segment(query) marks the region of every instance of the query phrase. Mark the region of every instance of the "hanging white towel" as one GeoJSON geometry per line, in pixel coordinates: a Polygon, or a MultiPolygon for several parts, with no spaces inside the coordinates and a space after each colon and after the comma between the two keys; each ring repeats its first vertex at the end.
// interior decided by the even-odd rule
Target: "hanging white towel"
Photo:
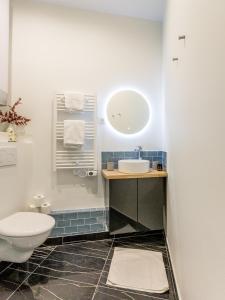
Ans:
{"type": "Polygon", "coordinates": [[[82,120],[64,120],[64,146],[72,146],[76,145],[80,146],[84,144],[85,130],[85,122],[82,120]]]}
{"type": "Polygon", "coordinates": [[[67,110],[72,111],[77,111],[75,110],[82,111],[84,108],[84,95],[81,93],[76,93],[69,92],[65,93],[65,106],[67,110]]]}

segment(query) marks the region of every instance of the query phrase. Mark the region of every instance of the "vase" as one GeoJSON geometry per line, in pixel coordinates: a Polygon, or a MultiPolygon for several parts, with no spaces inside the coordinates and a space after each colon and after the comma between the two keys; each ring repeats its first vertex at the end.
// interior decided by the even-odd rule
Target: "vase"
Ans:
{"type": "Polygon", "coordinates": [[[15,125],[13,124],[9,124],[9,125],[6,131],[7,131],[8,135],[8,141],[11,142],[16,142],[16,132],[15,125]]]}

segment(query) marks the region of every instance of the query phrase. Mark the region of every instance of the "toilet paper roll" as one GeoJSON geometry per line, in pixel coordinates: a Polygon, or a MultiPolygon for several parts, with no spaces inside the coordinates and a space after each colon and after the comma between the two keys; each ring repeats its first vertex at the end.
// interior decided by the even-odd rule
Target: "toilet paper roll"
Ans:
{"type": "Polygon", "coordinates": [[[41,207],[41,213],[46,214],[50,214],[51,212],[51,204],[47,202],[46,202],[42,204],[41,207]]]}
{"type": "Polygon", "coordinates": [[[44,203],[45,197],[45,195],[43,194],[37,194],[33,196],[33,204],[37,207],[42,207],[40,206],[44,203]]]}

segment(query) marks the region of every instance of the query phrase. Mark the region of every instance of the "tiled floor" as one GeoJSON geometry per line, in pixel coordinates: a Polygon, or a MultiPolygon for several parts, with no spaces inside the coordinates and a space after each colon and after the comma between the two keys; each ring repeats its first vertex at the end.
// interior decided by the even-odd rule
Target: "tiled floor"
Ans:
{"type": "Polygon", "coordinates": [[[51,247],[46,247],[38,248],[28,262],[21,264],[12,264],[0,271],[0,299],[21,300],[71,300],[75,299],[84,300],[124,299],[135,300],[158,300],[162,299],[173,300],[178,300],[177,296],[170,262],[164,239],[160,233],[153,235],[147,235],[97,241],[92,241],[80,242],[51,247]],[[161,251],[163,254],[170,287],[169,292],[162,294],[153,294],[137,291],[121,289],[107,286],[106,282],[114,247],[128,247],[161,251]]]}

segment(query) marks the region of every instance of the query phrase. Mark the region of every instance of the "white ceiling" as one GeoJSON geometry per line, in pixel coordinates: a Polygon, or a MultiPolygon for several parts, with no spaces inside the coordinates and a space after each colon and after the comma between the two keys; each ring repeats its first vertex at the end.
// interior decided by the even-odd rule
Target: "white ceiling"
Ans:
{"type": "Polygon", "coordinates": [[[157,21],[162,21],[163,19],[166,0],[39,0],[45,2],[78,8],[86,10],[90,10],[119,15],[129,16],[157,21]]]}

